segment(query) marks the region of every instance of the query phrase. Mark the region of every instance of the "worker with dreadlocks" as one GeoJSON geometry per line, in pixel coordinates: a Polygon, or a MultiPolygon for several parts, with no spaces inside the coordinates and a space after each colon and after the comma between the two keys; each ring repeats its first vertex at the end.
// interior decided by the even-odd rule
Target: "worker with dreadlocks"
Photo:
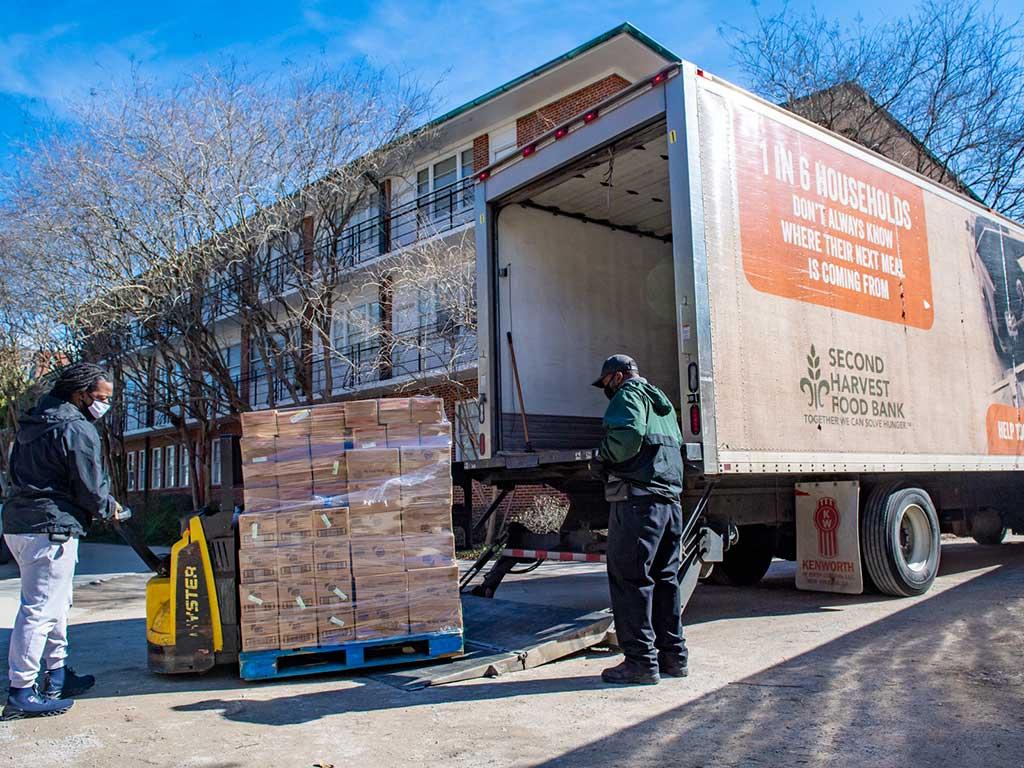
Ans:
{"type": "Polygon", "coordinates": [[[113,393],[110,377],[97,365],[82,362],[69,366],[59,375],[51,391],[21,420],[10,458],[10,482],[3,509],[4,536],[21,574],[21,599],[10,640],[9,655],[10,691],[1,719],[58,715],[68,710],[73,702],[68,699],[89,689],[96,681],[92,676],[78,676],[66,665],[68,616],[72,600],[72,582],[78,557],[78,539],[86,534],[94,518],[120,513],[120,506],[108,495],[109,483],[103,467],[99,436],[93,424],[109,410],[113,393]],[[42,662],[46,667],[41,687],[37,683],[42,662]]]}

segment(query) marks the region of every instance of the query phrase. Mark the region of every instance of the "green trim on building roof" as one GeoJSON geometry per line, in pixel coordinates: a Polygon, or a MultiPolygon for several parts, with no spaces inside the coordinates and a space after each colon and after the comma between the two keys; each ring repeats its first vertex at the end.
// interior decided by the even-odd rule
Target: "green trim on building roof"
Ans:
{"type": "Polygon", "coordinates": [[[553,68],[576,58],[619,35],[627,34],[670,62],[679,62],[680,58],[631,24],[626,22],[537,67],[446,113],[428,122],[427,126],[434,127],[440,125],[515,88],[553,68]]]}

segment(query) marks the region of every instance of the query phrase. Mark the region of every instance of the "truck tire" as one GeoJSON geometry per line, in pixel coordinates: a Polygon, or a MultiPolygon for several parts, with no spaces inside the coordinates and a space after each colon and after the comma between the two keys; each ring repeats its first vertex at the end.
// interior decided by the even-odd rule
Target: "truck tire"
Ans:
{"type": "Polygon", "coordinates": [[[879,591],[885,594],[907,597],[923,594],[930,588],[937,574],[940,560],[940,530],[938,516],[929,495],[920,488],[903,488],[890,485],[876,487],[869,495],[864,506],[860,529],[862,551],[866,573],[879,591]]]}
{"type": "Polygon", "coordinates": [[[980,545],[998,545],[1003,543],[1008,533],[1008,527],[1004,524],[1002,514],[996,509],[989,507],[985,507],[978,510],[971,518],[971,537],[980,545]]]}
{"type": "Polygon", "coordinates": [[[777,536],[776,527],[761,525],[740,526],[737,541],[724,552],[723,562],[716,564],[709,579],[712,583],[729,586],[749,586],[760,582],[769,569],[774,555],[777,536]]]}

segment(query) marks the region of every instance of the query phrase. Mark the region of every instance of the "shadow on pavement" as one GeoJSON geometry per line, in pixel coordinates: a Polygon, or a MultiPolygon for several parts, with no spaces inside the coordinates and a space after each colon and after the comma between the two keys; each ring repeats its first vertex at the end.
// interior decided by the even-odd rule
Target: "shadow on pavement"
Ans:
{"type": "MultiPolygon", "coordinates": [[[[1017,765],[1024,750],[1024,678],[1019,662],[1024,649],[1020,629],[1024,616],[1024,605],[991,599],[997,589],[1019,597],[1024,593],[1024,569],[986,574],[816,649],[544,763],[543,768],[573,765],[601,768],[629,765],[718,766],[802,764],[894,766],[919,765],[965,765],[982,768],[1017,765]]],[[[548,694],[569,691],[584,693],[604,689],[598,677],[499,682],[428,689],[415,695],[368,685],[340,691],[319,691],[262,700],[228,700],[216,698],[173,708],[185,712],[217,712],[230,721],[274,726],[304,723],[337,714],[548,694]]],[[[686,681],[668,681],[667,685],[686,685],[686,681]]]]}

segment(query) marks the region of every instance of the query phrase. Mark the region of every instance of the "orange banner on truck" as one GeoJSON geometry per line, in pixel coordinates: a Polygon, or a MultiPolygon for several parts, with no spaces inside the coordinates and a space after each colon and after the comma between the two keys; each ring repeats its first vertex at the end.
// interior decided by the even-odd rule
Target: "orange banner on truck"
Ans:
{"type": "Polygon", "coordinates": [[[734,111],[740,233],[743,269],[749,283],[759,291],[912,327],[930,329],[934,320],[931,275],[922,189],[913,184],[772,119],[741,107],[734,111]]]}
{"type": "Polygon", "coordinates": [[[986,417],[986,429],[989,453],[995,455],[1024,455],[1024,410],[1001,404],[991,404],[988,409],[986,417]]]}

